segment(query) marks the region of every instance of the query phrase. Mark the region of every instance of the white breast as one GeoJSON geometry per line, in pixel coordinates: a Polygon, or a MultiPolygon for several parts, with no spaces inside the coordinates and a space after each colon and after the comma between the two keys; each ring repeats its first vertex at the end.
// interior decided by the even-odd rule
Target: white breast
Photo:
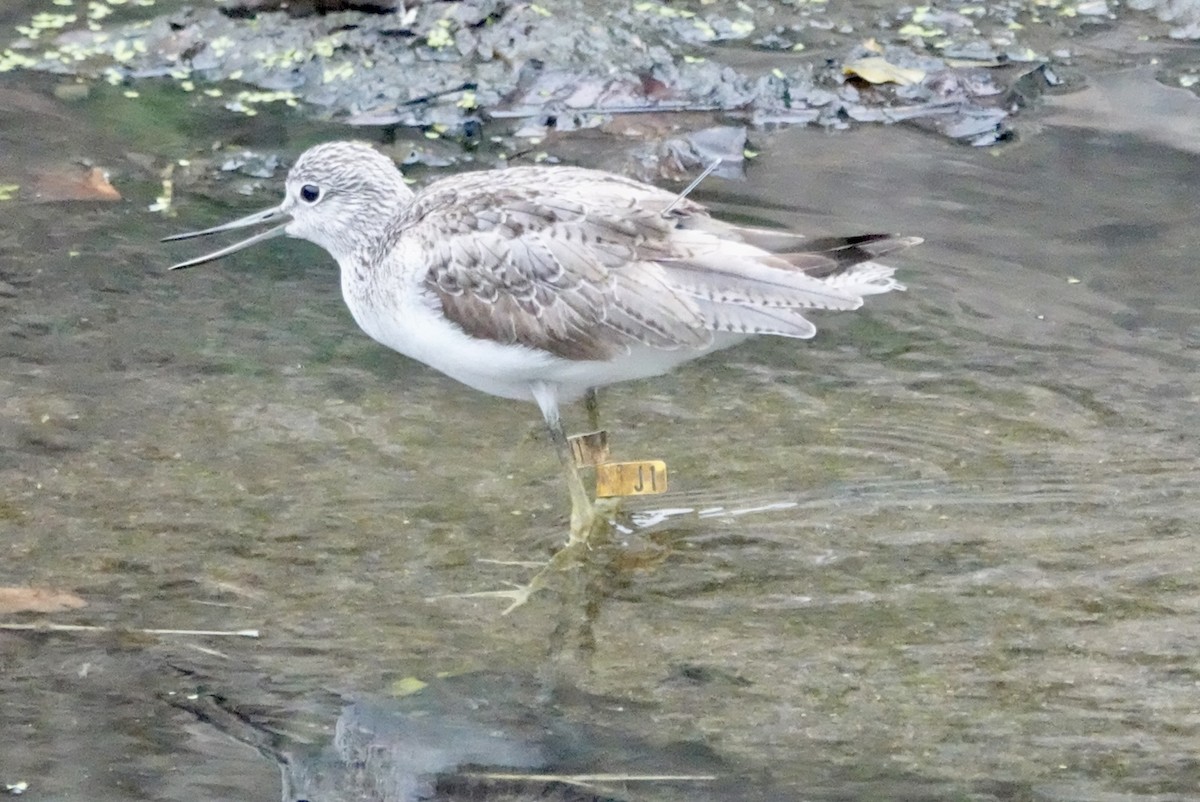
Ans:
{"type": "Polygon", "coordinates": [[[416,274],[373,276],[370,285],[355,280],[355,271],[341,268],[343,298],[360,328],[377,342],[433,368],[470,387],[495,396],[533,402],[531,383],[546,382],[556,385],[560,402],[580,398],[589,388],[666,373],[679,364],[746,339],[740,335],[718,334],[711,347],[701,350],[683,348],[667,350],[639,346],[608,361],[579,361],[565,359],[541,350],[472,337],[442,315],[438,301],[424,289],[416,274]]]}

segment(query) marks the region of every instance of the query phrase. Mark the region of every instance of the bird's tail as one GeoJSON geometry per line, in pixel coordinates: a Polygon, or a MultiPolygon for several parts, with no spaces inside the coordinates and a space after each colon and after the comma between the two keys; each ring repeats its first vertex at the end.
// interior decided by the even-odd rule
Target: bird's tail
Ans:
{"type": "Polygon", "coordinates": [[[905,289],[894,277],[894,269],[873,260],[921,242],[920,238],[881,234],[811,239],[770,231],[730,227],[740,241],[713,238],[711,232],[679,232],[680,258],[660,261],[670,285],[693,300],[711,331],[810,338],[817,329],[802,313],[809,309],[853,310],[861,307],[865,296],[905,289]]]}

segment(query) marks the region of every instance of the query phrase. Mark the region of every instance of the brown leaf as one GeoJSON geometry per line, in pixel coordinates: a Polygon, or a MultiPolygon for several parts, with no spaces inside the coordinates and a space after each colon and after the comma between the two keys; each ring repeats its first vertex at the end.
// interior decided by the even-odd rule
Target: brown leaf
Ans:
{"type": "Polygon", "coordinates": [[[106,171],[94,166],[86,170],[82,170],[72,167],[63,167],[49,168],[40,172],[32,181],[35,200],[45,202],[81,200],[120,200],[122,195],[109,183],[106,171]]]}
{"type": "Polygon", "coordinates": [[[19,612],[51,613],[80,608],[87,606],[87,602],[75,594],[65,591],[49,588],[27,587],[0,587],[0,614],[9,614],[19,612]]]}
{"type": "Polygon", "coordinates": [[[926,76],[925,71],[917,68],[906,68],[891,63],[881,57],[866,57],[843,65],[843,74],[850,76],[856,76],[872,84],[891,83],[902,85],[910,85],[920,83],[926,76]]]}
{"type": "Polygon", "coordinates": [[[97,167],[91,167],[83,181],[85,187],[93,192],[96,199],[113,200],[121,200],[121,195],[111,184],[105,171],[97,167]]]}

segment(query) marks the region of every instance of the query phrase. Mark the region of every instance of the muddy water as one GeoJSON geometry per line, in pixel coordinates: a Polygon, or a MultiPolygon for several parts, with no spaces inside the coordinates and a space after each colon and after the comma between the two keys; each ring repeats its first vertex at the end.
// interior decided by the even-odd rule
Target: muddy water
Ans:
{"type": "MultiPolygon", "coordinates": [[[[966,150],[899,127],[767,135],[745,183],[709,181],[700,196],[727,216],[827,233],[888,229],[925,236],[927,243],[896,260],[909,292],[876,299],[859,315],[821,315],[815,342],[755,341],[662,378],[612,389],[602,403],[619,456],[666,459],[674,477],[670,494],[630,505],[624,533],[582,570],[505,618],[496,599],[451,597],[529,578],[518,562],[544,558],[564,534],[565,498],[534,408],[483,397],[375,345],[356,331],[338,296],[335,268],[315,247],[290,242],[179,275],[162,268],[191,252],[155,240],[273,203],[273,195],[179,198],[175,220],[145,211],[158,187],[131,180],[122,204],[5,204],[1,237],[0,438],[0,584],[71,588],[90,605],[52,620],[126,628],[261,629],[262,638],[0,633],[0,781],[29,781],[31,799],[236,799],[278,794],[278,761],[294,797],[353,798],[362,777],[333,768],[326,747],[345,699],[384,698],[443,673],[489,677],[447,697],[487,698],[510,719],[560,715],[580,727],[563,736],[576,771],[636,770],[681,773],[706,765],[745,782],[607,787],[616,798],[1005,799],[1189,799],[1200,783],[1200,684],[1196,531],[1196,359],[1200,336],[1194,255],[1200,156],[1117,128],[1076,127],[1069,110],[1007,150],[966,150]],[[523,681],[581,689],[561,702],[512,691],[523,681]]],[[[107,126],[76,110],[69,131],[55,115],[24,115],[25,135],[6,138],[5,171],[80,151],[120,167],[131,156],[107,126]]],[[[543,736],[486,718],[469,720],[526,748],[543,736]]],[[[267,124],[257,135],[297,151],[267,124]]]]}

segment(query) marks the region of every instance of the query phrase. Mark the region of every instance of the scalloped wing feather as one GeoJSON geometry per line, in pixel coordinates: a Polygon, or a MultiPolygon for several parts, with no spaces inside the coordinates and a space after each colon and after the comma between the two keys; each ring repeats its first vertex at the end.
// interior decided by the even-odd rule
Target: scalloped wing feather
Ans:
{"type": "Polygon", "coordinates": [[[610,174],[576,168],[531,168],[450,177],[434,183],[416,197],[392,235],[417,238],[424,254],[424,283],[441,304],[444,314],[472,336],[543,350],[571,360],[604,360],[639,344],[661,349],[702,348],[712,343],[713,331],[811,338],[816,328],[799,313],[805,309],[857,309],[866,295],[903,288],[892,277],[892,269],[869,260],[920,241],[880,234],[810,240],[791,234],[735,226],[712,219],[702,207],[684,200],[666,218],[660,213],[675,199],[671,193],[610,174]]]}

